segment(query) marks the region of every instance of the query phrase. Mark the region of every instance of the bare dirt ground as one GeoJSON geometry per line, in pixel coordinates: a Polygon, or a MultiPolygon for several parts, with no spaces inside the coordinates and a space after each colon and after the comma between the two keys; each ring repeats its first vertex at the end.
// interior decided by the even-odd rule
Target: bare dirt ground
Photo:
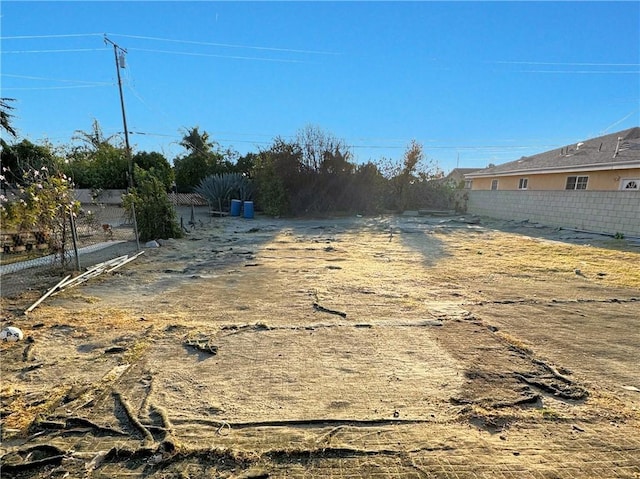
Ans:
{"type": "Polygon", "coordinates": [[[540,478],[640,478],[640,252],[631,242],[522,224],[475,222],[457,218],[388,216],[372,218],[335,218],[310,220],[205,218],[182,240],[170,240],[117,271],[50,298],[26,317],[21,313],[47,289],[28,291],[16,298],[3,298],[2,326],[13,324],[24,330],[29,340],[2,344],[2,477],[189,478],[221,477],[540,478]]]}

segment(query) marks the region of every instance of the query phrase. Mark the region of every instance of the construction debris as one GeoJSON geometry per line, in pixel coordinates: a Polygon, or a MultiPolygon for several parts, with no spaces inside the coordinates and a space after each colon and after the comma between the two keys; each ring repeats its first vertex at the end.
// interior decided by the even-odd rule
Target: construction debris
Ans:
{"type": "Polygon", "coordinates": [[[25,310],[25,314],[32,312],[37,306],[50,296],[55,295],[66,289],[72,288],[106,272],[112,272],[124,265],[132,261],[145,252],[141,251],[133,256],[124,255],[105,262],[97,264],[89,268],[83,273],[72,278],[71,275],[68,275],[50,289],[41,297],[28,308],[25,310]]]}
{"type": "Polygon", "coordinates": [[[58,283],[50,289],[40,298],[28,308],[25,312],[25,314],[30,312],[55,291],[71,277],[71,275],[68,275],[64,278],[58,283]]]}

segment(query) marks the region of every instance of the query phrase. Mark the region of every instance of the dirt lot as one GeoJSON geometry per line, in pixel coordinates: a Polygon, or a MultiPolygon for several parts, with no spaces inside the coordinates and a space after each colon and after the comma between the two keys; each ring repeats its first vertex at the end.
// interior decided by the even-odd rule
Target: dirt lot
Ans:
{"type": "Polygon", "coordinates": [[[128,477],[179,478],[234,477],[640,478],[640,249],[629,242],[524,224],[475,222],[465,218],[412,217],[340,218],[306,220],[218,218],[203,217],[185,239],[168,241],[120,269],[48,299],[27,317],[21,313],[49,287],[2,300],[2,324],[22,327],[30,341],[2,344],[2,477],[128,477]]]}

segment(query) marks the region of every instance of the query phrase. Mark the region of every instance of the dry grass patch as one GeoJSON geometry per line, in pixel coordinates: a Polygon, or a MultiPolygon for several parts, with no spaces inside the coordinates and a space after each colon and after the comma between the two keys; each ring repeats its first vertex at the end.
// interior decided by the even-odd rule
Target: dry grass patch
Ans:
{"type": "Polygon", "coordinates": [[[41,417],[45,417],[52,411],[57,408],[60,403],[66,396],[70,389],[70,386],[64,385],[55,387],[45,392],[39,393],[25,394],[22,390],[14,389],[11,385],[3,386],[2,397],[2,404],[9,414],[3,420],[3,428],[7,435],[25,433],[35,421],[41,417]],[[12,391],[11,395],[5,396],[5,392],[9,392],[12,391]]]}
{"type": "Polygon", "coordinates": [[[132,312],[124,309],[107,307],[76,309],[71,312],[68,308],[56,306],[41,306],[29,315],[35,320],[33,321],[46,320],[47,325],[58,324],[65,324],[88,330],[103,330],[106,328],[118,329],[123,328],[136,330],[149,326],[143,322],[139,321],[140,317],[132,312]]]}
{"type": "Polygon", "coordinates": [[[520,351],[526,354],[533,354],[533,350],[530,344],[512,335],[502,331],[496,331],[496,335],[506,342],[506,343],[520,351]]]}
{"type": "Polygon", "coordinates": [[[589,280],[595,280],[607,285],[634,288],[640,288],[640,274],[636,266],[640,261],[640,255],[636,253],[585,245],[576,245],[537,239],[514,234],[502,233],[490,233],[473,236],[463,232],[456,232],[441,238],[446,244],[446,248],[451,257],[445,257],[435,265],[436,271],[441,271],[451,277],[485,277],[492,274],[525,275],[536,276],[547,274],[560,274],[570,276],[580,275],[589,280]]]}

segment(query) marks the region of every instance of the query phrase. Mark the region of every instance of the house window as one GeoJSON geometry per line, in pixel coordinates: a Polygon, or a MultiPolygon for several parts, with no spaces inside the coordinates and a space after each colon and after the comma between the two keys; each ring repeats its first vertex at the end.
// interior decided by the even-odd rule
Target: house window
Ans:
{"type": "Polygon", "coordinates": [[[472,189],[472,181],[474,180],[465,180],[464,188],[467,189],[472,189]]]}
{"type": "Polygon", "coordinates": [[[588,176],[568,176],[566,184],[566,190],[587,190],[588,176]]]}
{"type": "Polygon", "coordinates": [[[522,190],[526,190],[528,187],[528,178],[520,178],[519,180],[518,189],[522,190]]]}
{"type": "Polygon", "coordinates": [[[491,185],[491,190],[497,190],[498,188],[498,179],[493,179],[491,185]]]}
{"type": "Polygon", "coordinates": [[[635,191],[640,190],[640,178],[632,178],[630,179],[622,179],[621,181],[620,188],[621,190],[630,191],[635,191]]]}

